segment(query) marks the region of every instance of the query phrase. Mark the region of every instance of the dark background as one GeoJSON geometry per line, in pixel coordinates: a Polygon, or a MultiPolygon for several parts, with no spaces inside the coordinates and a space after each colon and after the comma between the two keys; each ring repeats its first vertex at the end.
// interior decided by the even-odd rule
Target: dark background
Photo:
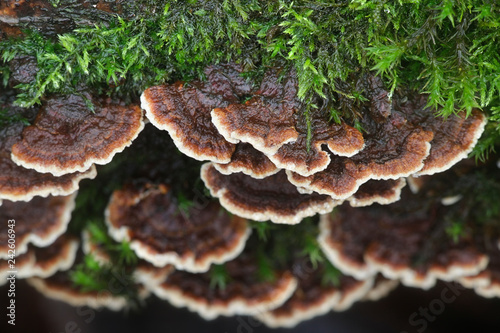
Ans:
{"type": "MultiPolygon", "coordinates": [[[[93,318],[90,310],[85,308],[79,310],[64,303],[48,299],[41,295],[23,281],[18,280],[16,289],[16,327],[8,326],[5,313],[8,300],[6,286],[0,288],[2,311],[0,332],[45,333],[102,333],[118,332],[122,333],[137,332],[190,332],[229,333],[286,332],[343,332],[356,333],[373,332],[396,333],[405,332],[409,333],[418,332],[500,332],[500,298],[488,299],[477,296],[473,291],[458,287],[454,289],[458,296],[441,310],[438,305],[443,290],[451,286],[441,282],[428,291],[400,286],[387,297],[376,302],[358,302],[348,311],[337,313],[333,312],[302,323],[292,329],[280,329],[272,330],[248,317],[221,317],[212,321],[207,321],[185,309],[178,309],[171,306],[166,302],[152,296],[147,300],[145,307],[138,311],[116,312],[105,310],[93,311],[93,318]],[[432,322],[428,320],[425,328],[422,318],[419,314],[414,320],[422,320],[410,325],[409,317],[421,308],[429,308],[431,303],[435,307],[435,311],[442,312],[435,316],[430,313],[432,322]]],[[[448,298],[454,294],[447,293],[448,298]]]]}

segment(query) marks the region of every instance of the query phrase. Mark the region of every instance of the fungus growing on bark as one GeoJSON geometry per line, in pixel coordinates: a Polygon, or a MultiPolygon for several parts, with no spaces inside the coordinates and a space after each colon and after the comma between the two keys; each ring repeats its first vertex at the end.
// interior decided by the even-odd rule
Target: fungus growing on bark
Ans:
{"type": "Polygon", "coordinates": [[[336,199],[344,199],[357,191],[360,185],[370,179],[395,179],[412,175],[430,174],[446,170],[469,153],[484,129],[486,117],[476,109],[466,120],[464,112],[443,120],[436,117],[430,109],[426,108],[427,96],[408,91],[395,95],[390,102],[387,97],[388,93],[379,77],[368,75],[358,81],[357,86],[369,100],[361,105],[362,116],[360,123],[364,131],[365,148],[349,158],[332,156],[332,160],[326,169],[306,177],[294,172],[288,172],[289,179],[293,184],[323,194],[327,194],[336,199]]]}
{"type": "Polygon", "coordinates": [[[226,140],[233,143],[244,142],[250,143],[253,147],[269,156],[275,153],[282,145],[297,140],[298,134],[295,128],[294,115],[299,112],[302,105],[297,97],[297,79],[294,71],[285,74],[279,79],[282,74],[279,69],[270,69],[264,76],[259,90],[254,93],[252,98],[243,104],[234,103],[224,107],[217,107],[211,112],[213,124],[226,140]]]}
{"type": "Polygon", "coordinates": [[[387,121],[380,126],[368,127],[375,122],[367,122],[365,127],[371,133],[365,136],[365,148],[351,158],[336,156],[331,156],[331,161],[327,168],[308,177],[304,177],[294,172],[287,172],[289,181],[295,185],[312,190],[318,193],[329,195],[336,199],[342,200],[352,195],[358,190],[359,186],[371,179],[395,179],[408,176],[423,168],[423,160],[428,156],[432,137],[432,133],[424,131],[407,123],[401,114],[393,113],[387,121]]]}
{"type": "Polygon", "coordinates": [[[263,179],[255,179],[242,173],[227,175],[220,174],[211,163],[205,163],[201,169],[201,178],[209,189],[212,196],[219,198],[221,205],[232,213],[256,221],[263,221],[270,220],[276,223],[297,224],[305,217],[321,213],[329,212],[339,203],[327,196],[316,194],[302,194],[298,192],[297,188],[288,182],[284,170],[263,179]]]}
{"type": "Polygon", "coordinates": [[[31,277],[26,281],[40,293],[49,298],[67,303],[75,307],[87,306],[95,309],[99,309],[104,307],[114,311],[118,311],[124,308],[127,304],[126,298],[112,294],[111,292],[83,291],[78,288],[74,287],[73,283],[70,278],[67,272],[59,272],[47,278],[31,277]]]}
{"type": "Polygon", "coordinates": [[[447,170],[459,161],[467,157],[474,147],[484,130],[487,120],[484,114],[479,109],[472,109],[470,116],[464,111],[448,116],[446,119],[438,117],[427,108],[428,95],[406,93],[402,96],[397,95],[394,99],[397,108],[404,109],[410,109],[414,112],[409,113],[411,122],[420,125],[425,130],[432,131],[434,135],[429,156],[425,159],[423,168],[419,171],[414,175],[430,175],[447,170]]]}
{"type": "MultiPolygon", "coordinates": [[[[61,197],[54,197],[50,196],[46,198],[35,197],[29,202],[18,202],[4,201],[0,209],[0,219],[7,221],[15,217],[15,232],[16,256],[25,253],[28,249],[28,244],[32,244],[38,247],[46,247],[53,243],[60,235],[64,233],[71,218],[71,213],[75,206],[76,193],[72,195],[61,197]]],[[[2,223],[0,226],[0,258],[7,258],[9,248],[8,245],[8,223],[2,223]]]]}
{"type": "MultiPolygon", "coordinates": [[[[21,140],[21,134],[25,126],[23,121],[15,121],[0,126],[0,204],[2,199],[13,201],[29,201],[35,196],[47,197],[48,195],[59,196],[68,195],[76,191],[80,180],[89,178],[91,179],[96,176],[96,170],[94,166],[82,173],[77,172],[59,177],[56,177],[49,173],[39,173],[31,169],[27,169],[17,165],[11,160],[11,147],[17,142],[21,140]]],[[[7,94],[0,103],[0,108],[6,108],[8,111],[7,116],[22,116],[27,121],[32,120],[36,114],[36,108],[25,109],[12,105],[12,97],[7,94]]]]}
{"type": "Polygon", "coordinates": [[[478,295],[489,298],[500,297],[500,240],[499,240],[496,248],[495,244],[490,239],[486,244],[486,249],[489,259],[488,264],[484,270],[475,275],[460,278],[459,282],[466,287],[474,289],[478,295]]]}
{"type": "MultiPolygon", "coordinates": [[[[16,278],[22,279],[37,276],[35,277],[45,278],[54,274],[58,271],[63,271],[69,269],[73,264],[75,259],[79,244],[78,240],[72,237],[63,235],[57,239],[54,243],[49,246],[44,248],[40,248],[32,246],[28,246],[28,251],[16,257],[15,262],[16,278]]],[[[0,284],[4,284],[9,273],[8,260],[0,260],[0,284]]]]}
{"type": "Polygon", "coordinates": [[[364,148],[364,142],[362,134],[357,130],[349,126],[345,123],[338,124],[327,121],[321,112],[314,112],[310,121],[312,129],[310,141],[310,149],[308,149],[308,127],[305,115],[296,115],[297,130],[299,134],[298,139],[294,142],[285,144],[273,155],[268,156],[277,167],[295,172],[302,176],[309,176],[326,168],[330,162],[330,153],[322,148],[323,145],[327,146],[329,151],[336,155],[349,157],[354,155],[364,148]]]}
{"type": "Polygon", "coordinates": [[[177,307],[186,307],[191,311],[198,313],[201,317],[210,320],[219,316],[244,315],[255,315],[264,311],[273,309],[283,304],[293,293],[297,285],[297,281],[289,271],[274,272],[272,281],[264,281],[259,278],[258,272],[259,268],[255,258],[248,253],[244,253],[236,259],[226,263],[224,267],[229,279],[224,287],[212,286],[209,272],[200,274],[196,274],[180,271],[176,271],[169,275],[167,279],[153,291],[160,298],[168,300],[171,304],[177,307]]]}
{"type": "Polygon", "coordinates": [[[346,273],[361,279],[379,272],[389,279],[401,279],[403,284],[426,289],[434,285],[437,278],[449,281],[463,276],[474,275],[481,271],[488,264],[488,256],[481,252],[472,239],[466,238],[456,242],[449,238],[444,241],[435,240],[441,229],[443,212],[442,206],[434,205],[424,211],[413,198],[407,199],[386,207],[376,206],[354,209],[344,205],[333,215],[324,215],[320,224],[321,233],[318,240],[323,250],[334,265],[346,273]]]}
{"type": "Polygon", "coordinates": [[[219,163],[229,163],[236,146],[225,140],[212,123],[210,112],[217,107],[224,107],[232,103],[239,103],[239,98],[250,93],[252,85],[240,75],[242,71],[241,66],[234,64],[208,66],[205,71],[208,81],[193,81],[189,83],[178,82],[174,84],[150,87],[141,95],[141,106],[146,111],[146,115],[153,125],[168,132],[179,150],[183,153],[197,160],[207,160],[219,163]]]}
{"type": "Polygon", "coordinates": [[[334,309],[341,311],[346,309],[357,300],[361,299],[368,290],[372,283],[373,278],[368,278],[367,282],[363,281],[358,282],[353,278],[340,275],[338,279],[337,283],[327,282],[323,281],[325,272],[322,264],[315,269],[309,272],[296,275],[298,282],[297,288],[291,297],[282,305],[276,309],[258,314],[256,318],[272,328],[281,327],[293,327],[301,322],[326,313],[334,309]]]}
{"type": "Polygon", "coordinates": [[[355,194],[347,199],[352,207],[362,207],[371,205],[374,203],[385,205],[398,201],[400,198],[402,188],[407,184],[404,178],[401,178],[396,180],[371,180],[361,185],[355,194]]]}
{"type": "Polygon", "coordinates": [[[92,164],[108,164],[115,154],[122,151],[132,143],[144,126],[142,112],[139,106],[131,105],[127,106],[115,103],[108,99],[99,99],[85,93],[77,95],[69,95],[50,98],[42,107],[33,125],[25,128],[22,133],[22,140],[13,144],[11,158],[18,165],[44,173],[51,172],[55,177],[79,171],[83,172],[89,169],[92,164]],[[88,107],[87,101],[93,105],[93,111],[88,107]]]}
{"type": "Polygon", "coordinates": [[[106,221],[110,235],[117,241],[130,241],[130,245],[139,257],[150,262],[159,267],[171,264],[179,269],[194,272],[203,272],[208,270],[211,264],[216,263],[220,264],[233,258],[241,252],[250,233],[246,220],[237,216],[230,216],[222,210],[218,202],[208,202],[202,207],[194,206],[184,210],[179,206],[180,204],[166,185],[151,185],[143,188],[128,186],[114,192],[106,210],[106,221]]]}

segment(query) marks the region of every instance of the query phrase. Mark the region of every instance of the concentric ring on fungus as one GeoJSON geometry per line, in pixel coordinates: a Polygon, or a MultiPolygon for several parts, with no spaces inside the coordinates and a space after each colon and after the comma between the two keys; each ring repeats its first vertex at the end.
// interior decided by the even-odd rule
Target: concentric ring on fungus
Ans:
{"type": "Polygon", "coordinates": [[[151,185],[141,188],[127,186],[114,192],[106,210],[106,221],[110,235],[117,241],[130,241],[130,245],[139,257],[144,259],[159,267],[171,264],[178,269],[194,272],[203,272],[208,270],[211,264],[216,263],[220,264],[237,256],[243,249],[251,230],[243,218],[236,216],[230,216],[222,210],[218,202],[210,202],[201,207],[194,206],[185,211],[181,210],[176,199],[165,185],[151,185]]]}
{"type": "Polygon", "coordinates": [[[46,198],[36,197],[29,202],[18,202],[4,201],[0,209],[0,219],[6,223],[0,224],[0,259],[7,258],[9,248],[8,245],[8,225],[7,221],[15,217],[16,245],[16,256],[26,252],[30,243],[38,247],[45,247],[50,245],[61,235],[65,232],[70,221],[72,212],[75,206],[75,201],[76,193],[71,195],[62,197],[54,197],[50,196],[46,198]]]}
{"type": "Polygon", "coordinates": [[[168,131],[178,149],[186,155],[198,160],[207,160],[219,163],[229,163],[235,148],[234,144],[225,140],[212,123],[210,112],[217,107],[224,107],[232,103],[239,103],[239,98],[251,93],[252,85],[239,75],[243,72],[241,66],[234,64],[227,64],[223,65],[208,66],[205,71],[207,82],[193,81],[189,83],[179,82],[170,85],[154,86],[145,90],[141,97],[141,107],[146,111],[146,115],[153,125],[160,129],[168,131]]]}
{"type": "Polygon", "coordinates": [[[328,196],[316,194],[302,194],[298,192],[297,188],[288,182],[284,170],[263,179],[256,179],[240,173],[227,175],[220,174],[211,163],[205,163],[201,169],[201,177],[213,197],[219,198],[221,205],[232,213],[256,221],[265,221],[270,220],[276,223],[297,224],[305,217],[312,216],[318,213],[330,212],[339,203],[328,196]]]}
{"type": "Polygon", "coordinates": [[[81,95],[73,95],[54,97],[50,98],[42,107],[33,125],[26,127],[22,133],[22,139],[13,145],[11,157],[14,162],[23,167],[43,173],[50,173],[56,176],[77,172],[83,172],[89,169],[92,164],[106,164],[110,162],[115,154],[121,152],[132,143],[144,126],[142,111],[139,106],[133,105],[127,106],[113,103],[110,99],[96,98],[85,93],[81,95]],[[90,110],[85,101],[90,101],[95,109],[90,110]]]}

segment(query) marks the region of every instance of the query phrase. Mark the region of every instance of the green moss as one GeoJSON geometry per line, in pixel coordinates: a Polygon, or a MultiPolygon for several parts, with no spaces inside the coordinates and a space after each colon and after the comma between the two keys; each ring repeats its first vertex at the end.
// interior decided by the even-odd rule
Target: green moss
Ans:
{"type": "MultiPolygon", "coordinates": [[[[91,86],[99,92],[117,95],[128,100],[134,100],[148,86],[181,79],[186,80],[203,77],[203,68],[209,64],[233,60],[244,64],[247,70],[258,72],[270,65],[294,66],[298,74],[300,99],[311,102],[314,96],[333,101],[341,94],[355,100],[359,98],[347,83],[350,74],[373,70],[384,76],[392,92],[402,84],[429,95],[429,106],[440,109],[439,114],[447,116],[463,109],[482,108],[488,115],[497,133],[500,125],[498,114],[500,87],[500,5],[492,0],[409,0],[295,1],[278,0],[260,1],[255,0],[189,1],[174,0],[152,1],[132,1],[127,11],[136,14],[127,19],[115,18],[94,27],[82,27],[70,33],[62,35],[55,41],[30,31],[23,40],[0,41],[1,56],[6,63],[17,54],[35,55],[41,70],[33,82],[19,86],[18,104],[28,106],[38,103],[44,95],[55,92],[69,92],[81,83],[91,86]]],[[[332,107],[331,118],[336,121],[353,115],[332,107]]],[[[482,151],[492,150],[497,138],[482,151]]]]}

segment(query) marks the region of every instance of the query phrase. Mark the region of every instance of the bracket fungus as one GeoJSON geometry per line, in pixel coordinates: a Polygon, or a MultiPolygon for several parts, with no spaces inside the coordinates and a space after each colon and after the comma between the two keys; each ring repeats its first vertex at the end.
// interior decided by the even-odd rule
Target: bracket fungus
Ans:
{"type": "Polygon", "coordinates": [[[428,156],[430,148],[429,142],[433,139],[432,132],[424,131],[417,126],[413,126],[406,121],[405,116],[394,111],[387,119],[380,123],[371,120],[361,123],[370,134],[364,136],[365,142],[365,148],[351,157],[331,156],[331,161],[327,168],[308,177],[304,177],[294,172],[287,171],[289,181],[295,185],[323,194],[327,194],[338,200],[343,200],[354,194],[362,184],[371,179],[395,179],[413,174],[422,168],[424,159],[428,156]]]}
{"type": "Polygon", "coordinates": [[[211,320],[219,316],[244,315],[253,315],[281,306],[293,293],[297,286],[297,281],[289,271],[276,271],[271,281],[262,281],[258,276],[258,264],[252,255],[245,252],[235,259],[224,264],[229,280],[223,288],[211,286],[209,273],[196,274],[182,271],[175,271],[153,291],[160,298],[165,299],[177,307],[186,307],[191,311],[195,312],[207,320],[211,320]]]}
{"type": "Polygon", "coordinates": [[[467,288],[472,288],[479,295],[489,298],[497,297],[500,298],[500,239],[498,242],[497,246],[490,240],[486,245],[486,251],[489,257],[489,261],[484,270],[473,276],[461,277],[458,281],[467,288]]]}
{"type": "Polygon", "coordinates": [[[226,175],[219,173],[211,163],[205,163],[201,169],[201,177],[213,197],[218,197],[222,206],[234,214],[257,221],[263,221],[270,220],[276,223],[297,224],[305,217],[321,213],[329,212],[339,203],[328,196],[316,194],[302,194],[298,192],[297,188],[288,182],[284,170],[263,179],[255,179],[241,173],[226,175]]]}
{"type": "Polygon", "coordinates": [[[312,129],[310,150],[308,147],[308,127],[305,115],[296,115],[296,127],[299,134],[297,141],[281,146],[275,154],[269,156],[270,159],[277,167],[295,172],[302,176],[306,177],[323,170],[328,166],[331,160],[330,153],[340,156],[350,157],[358,153],[364,148],[364,140],[361,132],[343,122],[339,124],[328,122],[323,112],[314,112],[310,121],[312,129]],[[321,146],[329,147],[325,152],[321,146]]]}
{"type": "Polygon", "coordinates": [[[144,126],[142,111],[139,106],[133,105],[126,106],[121,104],[112,102],[109,98],[95,98],[86,93],[82,94],[53,97],[48,99],[41,109],[33,125],[26,127],[22,133],[22,140],[13,144],[11,158],[18,165],[44,173],[50,172],[55,176],[61,176],[69,173],[86,171],[94,164],[108,164],[115,154],[124,150],[138,135],[144,126]],[[88,107],[87,102],[93,104],[93,111],[88,107]]]}
{"type": "Polygon", "coordinates": [[[246,220],[237,216],[230,216],[222,210],[218,202],[208,202],[202,207],[194,206],[183,211],[167,186],[163,185],[153,186],[142,188],[137,188],[129,186],[114,192],[106,210],[106,221],[110,235],[117,241],[130,240],[131,247],[139,257],[150,262],[159,267],[171,264],[178,269],[194,272],[203,272],[208,270],[211,264],[222,263],[235,257],[241,252],[250,233],[246,220]]]}
{"type": "Polygon", "coordinates": [[[211,112],[213,124],[226,140],[232,143],[245,142],[250,143],[253,147],[267,155],[272,155],[284,144],[297,140],[299,134],[295,128],[294,114],[300,111],[302,105],[297,97],[297,77],[294,71],[282,74],[279,69],[271,69],[265,73],[259,89],[244,104],[234,103],[226,107],[216,107],[211,112]],[[281,74],[281,80],[278,79],[281,74]]]}
{"type": "Polygon", "coordinates": [[[487,120],[484,114],[477,109],[473,109],[469,115],[465,110],[449,116],[445,119],[436,116],[426,108],[428,96],[408,93],[403,96],[396,96],[394,100],[398,108],[413,110],[410,114],[410,121],[421,126],[425,129],[434,133],[434,137],[431,143],[431,150],[424,162],[424,167],[414,174],[415,176],[424,175],[430,175],[447,170],[461,160],[467,157],[474,147],[484,130],[487,120]]]}
{"type": "Polygon", "coordinates": [[[231,103],[239,102],[239,98],[250,93],[252,85],[240,76],[241,72],[240,66],[231,64],[208,66],[205,71],[207,82],[195,81],[188,83],[178,82],[171,85],[153,86],[144,91],[141,97],[141,107],[146,111],[146,115],[152,124],[158,128],[168,131],[178,149],[183,153],[197,160],[207,160],[220,163],[229,163],[235,148],[234,144],[225,140],[212,123],[210,113],[214,108],[227,106],[231,103]]]}
{"type": "MultiPolygon", "coordinates": [[[[16,278],[22,279],[37,276],[35,277],[45,278],[53,275],[58,271],[63,271],[69,269],[74,263],[79,244],[78,239],[64,235],[57,239],[54,243],[49,246],[44,248],[40,248],[32,246],[28,246],[28,251],[20,255],[15,258],[16,278]]],[[[7,260],[0,260],[0,280],[4,283],[8,275],[8,264],[7,260]]]]}
{"type": "Polygon", "coordinates": [[[260,179],[268,177],[277,173],[280,169],[263,153],[257,150],[247,143],[238,143],[232,156],[231,155],[231,160],[228,164],[213,163],[213,165],[221,174],[228,175],[234,173],[241,172],[255,179],[260,179]]]}
{"type": "Polygon", "coordinates": [[[374,203],[377,203],[383,205],[387,205],[395,202],[400,199],[402,189],[406,184],[404,177],[396,180],[371,180],[361,185],[354,195],[347,199],[352,207],[361,207],[368,206],[374,203]]]}
{"type": "MultiPolygon", "coordinates": [[[[71,214],[75,206],[76,193],[68,196],[54,197],[50,196],[46,198],[36,197],[29,202],[18,202],[4,201],[0,209],[0,217],[4,222],[15,216],[16,244],[16,256],[25,253],[28,249],[28,244],[32,244],[38,247],[46,247],[53,243],[60,235],[64,233],[71,218],[71,214]]],[[[8,243],[7,222],[0,225],[0,258],[5,259],[8,253],[8,243]]]]}
{"type": "Polygon", "coordinates": [[[358,281],[348,276],[340,276],[335,284],[331,282],[325,283],[322,281],[324,272],[322,265],[309,272],[299,272],[302,274],[295,274],[298,281],[297,288],[291,297],[282,305],[276,309],[258,314],[256,318],[272,328],[283,327],[291,328],[303,321],[322,315],[332,310],[341,311],[345,310],[358,300],[362,299],[373,283],[373,278],[369,278],[365,281],[358,281]]]}
{"type": "Polygon", "coordinates": [[[28,278],[27,282],[39,292],[49,298],[67,303],[75,307],[87,306],[95,309],[106,308],[116,311],[123,309],[127,304],[127,299],[121,296],[114,295],[110,292],[83,291],[75,287],[66,272],[59,272],[47,278],[34,277],[28,278]]]}
{"type": "Polygon", "coordinates": [[[433,286],[437,279],[449,281],[464,276],[475,275],[485,268],[488,262],[488,256],[481,251],[471,239],[462,239],[456,244],[449,238],[445,241],[438,242],[433,236],[441,231],[442,208],[435,205],[426,210],[407,199],[385,207],[375,205],[370,207],[353,209],[343,204],[335,215],[322,215],[318,241],[327,256],[333,264],[344,272],[358,278],[364,278],[375,275],[378,271],[388,279],[400,279],[403,284],[427,289],[433,286]]]}
{"type": "MultiPolygon", "coordinates": [[[[21,134],[25,126],[22,121],[16,121],[0,126],[0,204],[2,199],[13,201],[28,201],[37,196],[47,197],[48,195],[59,196],[68,195],[78,190],[80,180],[89,178],[92,179],[96,176],[96,170],[93,165],[87,170],[81,173],[79,172],[65,175],[60,177],[56,177],[49,173],[41,173],[17,165],[11,159],[11,147],[21,140],[21,134]]],[[[27,121],[33,119],[36,113],[36,108],[25,109],[12,105],[13,100],[7,93],[0,102],[0,108],[4,108],[8,109],[8,115],[24,117],[27,121]]]]}

